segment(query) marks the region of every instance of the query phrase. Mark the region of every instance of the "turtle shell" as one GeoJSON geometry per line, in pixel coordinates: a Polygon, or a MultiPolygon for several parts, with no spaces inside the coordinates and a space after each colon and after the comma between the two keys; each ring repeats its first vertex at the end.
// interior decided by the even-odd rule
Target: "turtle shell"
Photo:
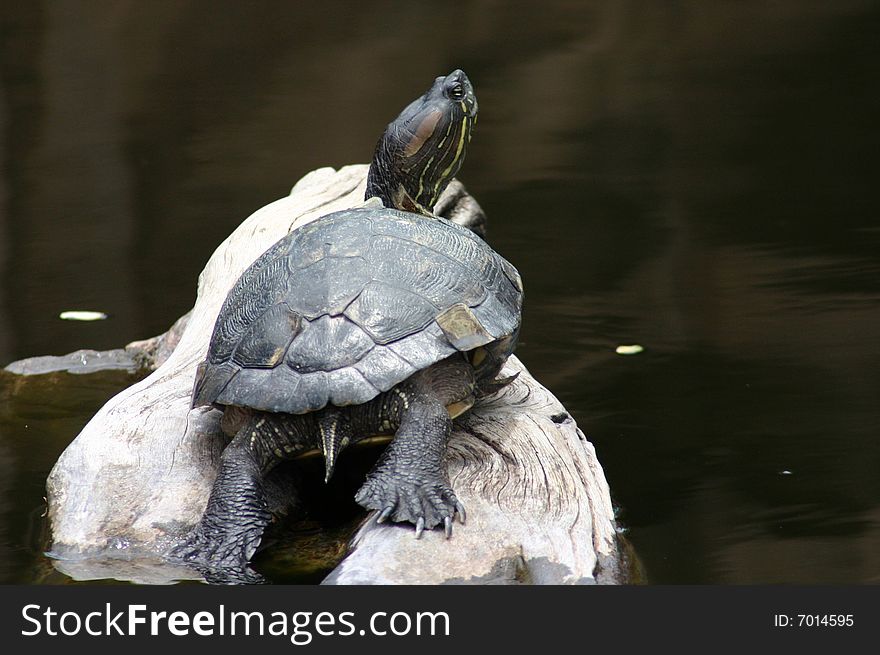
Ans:
{"type": "Polygon", "coordinates": [[[212,404],[242,406],[271,412],[306,413],[328,405],[343,406],[363,403],[457,351],[465,351],[515,335],[521,321],[522,286],[517,270],[472,232],[449,221],[381,208],[359,208],[329,214],[287,235],[268,250],[244,272],[226,298],[215,325],[206,360],[199,366],[193,398],[193,406],[212,404]]]}

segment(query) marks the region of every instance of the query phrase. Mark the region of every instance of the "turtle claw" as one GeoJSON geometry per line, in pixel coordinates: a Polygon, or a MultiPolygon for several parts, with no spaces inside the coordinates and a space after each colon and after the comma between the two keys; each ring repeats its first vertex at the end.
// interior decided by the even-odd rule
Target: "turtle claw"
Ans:
{"type": "Polygon", "coordinates": [[[520,372],[517,372],[510,376],[500,378],[492,380],[484,381],[479,383],[476,396],[482,398],[498,392],[508,386],[518,378],[520,372]]]}
{"type": "Polygon", "coordinates": [[[466,522],[466,513],[465,508],[460,501],[456,500],[455,506],[455,510],[459,516],[459,520],[463,526],[466,522]]]}
{"type": "Polygon", "coordinates": [[[416,538],[420,538],[424,531],[433,529],[441,525],[448,536],[451,532],[452,523],[457,511],[463,519],[464,508],[444,479],[433,479],[426,483],[419,484],[414,481],[404,481],[397,477],[374,476],[368,479],[354,499],[366,509],[379,511],[374,523],[381,524],[387,521],[408,522],[414,525],[416,538]]]}
{"type": "Polygon", "coordinates": [[[376,519],[376,524],[381,524],[385,522],[394,510],[394,506],[386,506],[381,512],[376,519]]]}

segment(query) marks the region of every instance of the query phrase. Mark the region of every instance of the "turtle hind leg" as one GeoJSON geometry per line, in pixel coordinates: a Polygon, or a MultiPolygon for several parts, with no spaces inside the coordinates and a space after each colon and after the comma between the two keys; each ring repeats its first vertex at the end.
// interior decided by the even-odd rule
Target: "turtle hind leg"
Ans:
{"type": "Polygon", "coordinates": [[[457,512],[464,520],[464,509],[450,486],[444,467],[446,442],[451,431],[451,421],[443,403],[427,396],[401,391],[407,406],[396,434],[356,495],[355,500],[365,508],[379,511],[377,522],[381,523],[389,518],[396,522],[412,522],[416,527],[416,538],[425,530],[444,524],[447,534],[451,533],[452,520],[457,512]]]}
{"type": "Polygon", "coordinates": [[[415,525],[417,538],[425,530],[443,524],[447,537],[451,535],[453,519],[457,513],[463,524],[466,512],[450,485],[445,466],[446,447],[452,426],[446,406],[473,393],[473,369],[461,357],[437,364],[383,395],[384,411],[394,417],[398,425],[395,436],[356,495],[355,500],[365,508],[379,511],[377,523],[390,519],[397,522],[410,522],[415,525]]]}
{"type": "Polygon", "coordinates": [[[292,456],[308,447],[309,430],[293,417],[286,421],[271,415],[255,414],[239,431],[222,453],[219,470],[211,491],[207,506],[200,520],[178,545],[172,548],[167,555],[169,559],[182,562],[200,572],[209,582],[235,584],[264,582],[263,578],[249,567],[249,561],[259,546],[265,529],[271,520],[264,484],[265,475],[281,460],[292,456]]]}

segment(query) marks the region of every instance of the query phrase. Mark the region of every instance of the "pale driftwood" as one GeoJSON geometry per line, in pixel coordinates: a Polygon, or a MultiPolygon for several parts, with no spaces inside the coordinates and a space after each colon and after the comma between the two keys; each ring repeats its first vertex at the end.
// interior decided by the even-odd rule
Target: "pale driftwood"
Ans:
{"type": "Polygon", "coordinates": [[[453,538],[447,541],[441,531],[431,531],[415,541],[412,529],[400,526],[390,529],[369,520],[353,538],[351,552],[325,582],[340,584],[524,583],[553,584],[619,582],[626,576],[621,568],[608,488],[593,448],[559,401],[530,375],[516,357],[510,359],[503,374],[520,373],[516,381],[457,421],[449,446],[448,469],[453,488],[467,509],[467,524],[455,526],[453,538]]]}
{"type": "MultiPolygon", "coordinates": [[[[60,457],[47,481],[52,550],[60,569],[76,578],[107,576],[162,583],[162,569],[150,563],[201,517],[224,443],[219,427],[220,411],[188,408],[195,369],[205,355],[216,315],[231,286],[249,263],[290,230],[324,214],[359,204],[363,195],[366,166],[314,170],[297,184],[290,195],[255,212],[217,249],[200,276],[197,301],[172,352],[153,374],[114,397],[98,412],[60,457]],[[112,562],[147,561],[136,571],[112,562]]],[[[521,376],[501,394],[482,403],[458,423],[450,443],[449,471],[456,491],[469,510],[468,520],[447,542],[437,530],[414,541],[411,527],[365,524],[353,540],[353,550],[326,582],[341,583],[535,582],[540,583],[623,581],[608,487],[591,446],[558,401],[512,357],[507,369],[519,371],[521,376]]],[[[482,212],[469,196],[458,207],[468,220],[481,220],[482,212]]],[[[169,579],[180,573],[169,566],[169,579]]]]}

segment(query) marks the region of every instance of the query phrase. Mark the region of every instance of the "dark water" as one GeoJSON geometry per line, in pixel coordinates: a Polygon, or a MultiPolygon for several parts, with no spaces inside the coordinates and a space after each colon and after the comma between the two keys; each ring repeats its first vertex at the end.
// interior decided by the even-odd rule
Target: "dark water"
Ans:
{"type": "MultiPolygon", "coordinates": [[[[520,356],[537,378],[560,397],[596,446],[633,545],[653,583],[880,583],[880,208],[878,202],[880,135],[880,6],[874,1],[689,2],[413,3],[338,4],[206,2],[90,3],[58,1],[6,3],[0,11],[0,363],[32,355],[116,347],[163,331],[192,305],[197,274],[217,244],[251,211],[287,193],[293,182],[313,167],[367,161],[382,127],[435,76],[462,66],[476,85],[482,115],[461,177],[489,214],[492,244],[520,268],[528,292],[520,356]],[[105,310],[110,320],[86,324],[58,320],[63,309],[105,310]],[[617,344],[644,345],[640,355],[618,356],[617,344]]],[[[39,553],[39,518],[46,474],[58,455],[102,402],[125,383],[122,379],[83,380],[18,393],[3,379],[0,394],[0,583],[60,580],[39,553]]]]}

